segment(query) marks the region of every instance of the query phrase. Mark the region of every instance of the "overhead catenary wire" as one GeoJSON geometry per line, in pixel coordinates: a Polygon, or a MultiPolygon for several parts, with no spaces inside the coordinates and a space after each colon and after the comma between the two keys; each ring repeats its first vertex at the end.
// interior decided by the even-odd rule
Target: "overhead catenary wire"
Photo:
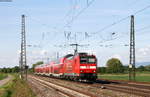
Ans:
{"type": "Polygon", "coordinates": [[[125,17],[111,24],[106,26],[99,30],[91,34],[96,34],[105,30],[121,22],[128,19],[130,16],[126,16],[128,17],[125,17]]]}
{"type": "MultiPolygon", "coordinates": [[[[93,0],[89,2],[88,0],[88,5],[79,12],[76,16],[72,16],[71,22],[70,23],[74,21],[80,14],[84,12],[84,10],[85,10],[96,0],[93,0]]],[[[40,23],[42,26],[49,27],[56,31],[56,32],[60,32],[61,31],[56,28],[58,27],[51,27],[46,24],[41,23],[38,21],[34,19],[33,19],[30,17],[33,21],[40,23]]],[[[72,11],[76,9],[75,8],[73,9],[72,9],[65,15],[63,19],[64,19],[69,16],[72,11]]],[[[77,0],[75,3],[76,3],[74,6],[78,5],[77,4],[77,0]]],[[[65,26],[70,26],[68,24],[65,26]]],[[[42,34],[43,34],[43,33],[42,32],[42,34]]],[[[41,43],[41,42],[40,41],[40,43],[41,43]]]]}
{"type": "MultiPolygon", "coordinates": [[[[123,21],[128,20],[126,19],[130,18],[130,14],[129,16],[123,18],[111,24],[106,26],[99,30],[93,33],[90,34],[95,34],[96,34],[105,30],[113,26],[122,22],[123,21]]],[[[136,15],[140,13],[141,12],[142,12],[150,7],[150,5],[145,7],[144,8],[139,10],[132,14],[136,15]]],[[[135,3],[139,0],[135,0],[134,3],[135,3]]],[[[101,36],[101,37],[103,40],[105,39],[101,36]]],[[[74,21],[75,20],[71,21],[70,23],[74,21]]],[[[115,39],[117,39],[116,37],[115,39]]],[[[112,40],[114,40],[113,38],[112,40]]],[[[87,0],[87,2],[88,2],[88,1],[87,0]]],[[[81,12],[82,14],[82,11],[81,12]]],[[[80,13],[79,14],[80,16],[80,13]]],[[[68,22],[68,24],[69,24],[69,23],[68,22]]],[[[67,24],[66,23],[66,25],[67,25],[67,24]]],[[[92,35],[90,35],[90,36],[91,36],[92,35]]],[[[110,41],[110,40],[109,39],[109,41],[110,41]]]]}
{"type": "MultiPolygon", "coordinates": [[[[120,22],[124,21],[124,19],[123,19],[121,20],[120,20],[116,22],[115,22],[112,24],[108,26],[112,26],[118,24],[117,22],[121,21],[120,22]]],[[[142,9],[136,12],[135,14],[137,14],[146,9],[150,7],[149,6],[147,7],[142,9]]],[[[44,26],[50,27],[46,25],[48,24],[41,24],[44,26]]],[[[102,29],[102,31],[103,31],[109,27],[105,27],[107,28],[102,29]]],[[[88,3],[88,7],[90,4],[91,3],[88,3]]],[[[126,20],[126,19],[125,18],[125,20],[126,20]]],[[[74,20],[73,19],[73,21],[74,21],[74,20]]],[[[100,31],[101,33],[101,30],[100,31]]]]}
{"type": "MultiPolygon", "coordinates": [[[[112,39],[107,39],[100,42],[101,43],[112,41],[125,36],[126,34],[127,36],[127,31],[125,35],[122,35],[112,39]]],[[[144,33],[139,33],[142,31],[146,29],[149,29],[150,27],[150,25],[143,27],[136,30],[136,33],[138,34],[142,34],[144,33]]],[[[126,44],[123,46],[128,46],[126,44]]],[[[101,45],[99,45],[102,47],[105,47],[101,45]]]]}
{"type": "MultiPolygon", "coordinates": [[[[130,15],[129,15],[125,17],[109,25],[108,25],[96,32],[89,34],[91,38],[92,34],[96,34],[105,30],[111,27],[124,21],[128,19],[129,17],[130,19],[130,15]]],[[[150,5],[147,6],[141,9],[136,11],[136,12],[133,13],[133,15],[137,15],[142,12],[149,8],[150,8],[150,5]]],[[[109,40],[105,39],[105,41],[103,41],[103,42],[115,40],[119,38],[120,38],[120,35],[119,37],[111,39],[107,39],[109,40]]],[[[137,31],[142,30],[146,28],[147,28],[149,27],[145,27],[143,28],[135,31],[137,31]]],[[[121,36],[122,37],[124,37],[124,35],[121,36]]],[[[101,37],[102,39],[102,36],[101,37]]],[[[103,40],[104,40],[104,39],[103,38],[103,40]]]]}
{"type": "MultiPolygon", "coordinates": [[[[117,24],[118,24],[127,19],[131,16],[129,15],[117,21],[112,23],[113,24],[108,25],[97,31],[92,34],[96,34],[105,30],[117,24]]],[[[136,15],[140,13],[149,8],[150,8],[150,5],[147,6],[133,13],[132,15],[136,15]]]]}
{"type": "MultiPolygon", "coordinates": [[[[62,21],[63,21],[72,14],[72,16],[73,18],[73,16],[72,12],[73,14],[74,9],[74,5],[75,7],[73,0],[70,0],[70,10],[65,14],[61,20],[62,21]]],[[[56,28],[59,24],[56,24],[54,27],[56,28]]]]}
{"type": "Polygon", "coordinates": [[[77,15],[72,18],[71,21],[67,22],[64,26],[65,27],[69,25],[74,22],[74,19],[75,21],[78,17],[79,16],[89,7],[91,7],[89,6],[93,4],[92,3],[96,0],[91,0],[93,1],[88,2],[88,5],[82,9],[78,14],[77,12],[77,15]]]}
{"type": "MultiPolygon", "coordinates": [[[[106,29],[108,29],[112,27],[115,25],[119,24],[120,23],[128,19],[128,18],[130,18],[130,15],[127,16],[123,18],[121,18],[120,20],[117,21],[112,23],[113,23],[108,25],[99,30],[90,34],[90,37],[92,37],[92,35],[95,35],[106,30],[106,29]]],[[[136,15],[142,12],[147,9],[150,8],[150,5],[149,5],[133,13],[133,15],[136,15]]],[[[105,40],[105,43],[106,41],[111,41],[111,40],[114,40],[119,38],[115,38],[110,40],[106,40],[101,36],[102,39],[105,40]]],[[[123,37],[123,35],[122,36],[123,37]]],[[[119,37],[120,38],[120,37],[119,37]]],[[[104,42],[104,41],[103,41],[104,42]]]]}

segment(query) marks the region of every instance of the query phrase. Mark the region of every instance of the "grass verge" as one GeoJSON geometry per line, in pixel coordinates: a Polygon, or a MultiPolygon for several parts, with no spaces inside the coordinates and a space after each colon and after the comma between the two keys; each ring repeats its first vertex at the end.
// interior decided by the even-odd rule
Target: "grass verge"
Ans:
{"type": "Polygon", "coordinates": [[[7,77],[9,75],[2,73],[0,73],[0,80],[1,80],[7,77]]]}
{"type": "Polygon", "coordinates": [[[32,91],[29,86],[25,81],[20,79],[18,75],[14,74],[16,75],[12,75],[14,76],[14,79],[9,82],[5,85],[0,88],[0,97],[36,97],[34,93],[32,91]]]}
{"type": "MultiPolygon", "coordinates": [[[[116,80],[128,80],[129,79],[129,75],[127,74],[98,74],[98,77],[103,79],[116,80]]],[[[148,72],[137,72],[136,75],[136,81],[141,82],[150,82],[150,73],[148,72]]]]}

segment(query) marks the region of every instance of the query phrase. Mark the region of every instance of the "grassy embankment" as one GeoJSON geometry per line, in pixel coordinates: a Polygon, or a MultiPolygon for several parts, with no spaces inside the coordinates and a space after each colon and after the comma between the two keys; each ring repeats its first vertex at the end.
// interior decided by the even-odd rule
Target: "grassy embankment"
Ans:
{"type": "MultiPolygon", "coordinates": [[[[98,77],[104,79],[117,80],[128,80],[128,76],[130,75],[126,74],[98,74],[98,77]]],[[[136,72],[136,81],[141,82],[150,82],[150,72],[136,72]]]]}
{"type": "Polygon", "coordinates": [[[19,76],[15,74],[15,75],[12,76],[14,77],[13,80],[10,81],[5,85],[1,87],[0,88],[0,97],[35,97],[35,95],[32,91],[27,83],[19,78],[19,76]]]}
{"type": "Polygon", "coordinates": [[[7,77],[7,74],[1,73],[0,74],[0,80],[1,80],[7,77]]]}

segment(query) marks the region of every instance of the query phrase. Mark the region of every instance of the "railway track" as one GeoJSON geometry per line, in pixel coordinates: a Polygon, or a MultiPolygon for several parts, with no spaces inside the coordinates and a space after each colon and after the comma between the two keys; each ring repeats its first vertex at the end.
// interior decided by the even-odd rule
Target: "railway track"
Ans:
{"type": "MultiPolygon", "coordinates": [[[[147,84],[143,84],[134,82],[135,83],[131,82],[126,82],[118,81],[114,81],[108,80],[110,81],[106,80],[108,81],[106,82],[110,84],[100,84],[102,86],[106,88],[106,89],[115,90],[113,91],[118,91],[122,92],[136,95],[144,97],[150,97],[150,85],[146,83],[147,84]]],[[[96,83],[98,84],[100,83],[96,83]]]]}
{"type": "Polygon", "coordinates": [[[121,80],[115,80],[103,79],[97,79],[99,80],[111,82],[113,82],[117,83],[115,82],[122,83],[135,84],[142,85],[146,85],[150,86],[150,82],[141,82],[133,81],[121,80]]]}
{"type": "Polygon", "coordinates": [[[58,84],[45,80],[38,77],[38,78],[33,76],[29,76],[29,78],[33,79],[33,80],[38,82],[39,84],[48,88],[52,88],[59,92],[67,97],[96,97],[96,96],[89,93],[84,92],[82,91],[76,90],[72,88],[66,87],[62,85],[58,84]]]}
{"type": "MultiPolygon", "coordinates": [[[[150,97],[150,86],[148,85],[142,84],[140,84],[136,83],[138,84],[132,83],[126,83],[122,82],[124,83],[118,81],[116,82],[113,81],[113,82],[108,81],[104,82],[99,81],[95,83],[91,84],[87,83],[75,82],[74,81],[62,80],[63,81],[70,82],[78,84],[81,84],[85,86],[89,86],[100,89],[103,87],[105,89],[111,90],[114,91],[126,93],[139,96],[146,97],[150,97]]],[[[36,76],[39,78],[43,78],[45,81],[50,82],[51,82],[48,77],[44,77],[36,76]]],[[[55,77],[55,80],[59,80],[61,79],[56,79],[55,77]]]]}
{"type": "MultiPolygon", "coordinates": [[[[113,85],[113,84],[107,84],[107,85],[106,84],[104,85],[103,83],[101,86],[106,89],[108,89],[108,90],[118,91],[118,92],[123,92],[123,93],[133,94],[133,95],[142,96],[142,97],[150,97],[150,90],[147,89],[137,88],[136,87],[131,87],[131,86],[123,86],[123,85],[113,85]]],[[[98,83],[97,85],[96,84],[94,86],[97,87],[97,85],[99,85],[98,83]],[[95,86],[96,85],[96,86],[95,86]]]]}

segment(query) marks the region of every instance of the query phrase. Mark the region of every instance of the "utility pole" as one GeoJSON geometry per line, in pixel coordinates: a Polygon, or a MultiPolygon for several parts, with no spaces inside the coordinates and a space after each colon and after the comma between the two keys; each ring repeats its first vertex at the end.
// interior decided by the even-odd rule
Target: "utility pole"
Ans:
{"type": "Polygon", "coordinates": [[[19,63],[20,73],[20,77],[22,80],[23,76],[23,69],[21,65],[21,52],[19,52],[19,63]]]}
{"type": "Polygon", "coordinates": [[[135,81],[135,36],[134,23],[134,17],[135,16],[131,15],[131,22],[130,35],[130,55],[129,68],[129,80],[131,81],[135,81]]]}
{"type": "Polygon", "coordinates": [[[25,15],[22,15],[21,28],[21,48],[20,61],[20,65],[21,69],[20,67],[21,71],[21,79],[23,77],[23,73],[25,73],[25,78],[27,81],[27,67],[28,69],[26,58],[26,40],[25,27],[25,15]]]}

